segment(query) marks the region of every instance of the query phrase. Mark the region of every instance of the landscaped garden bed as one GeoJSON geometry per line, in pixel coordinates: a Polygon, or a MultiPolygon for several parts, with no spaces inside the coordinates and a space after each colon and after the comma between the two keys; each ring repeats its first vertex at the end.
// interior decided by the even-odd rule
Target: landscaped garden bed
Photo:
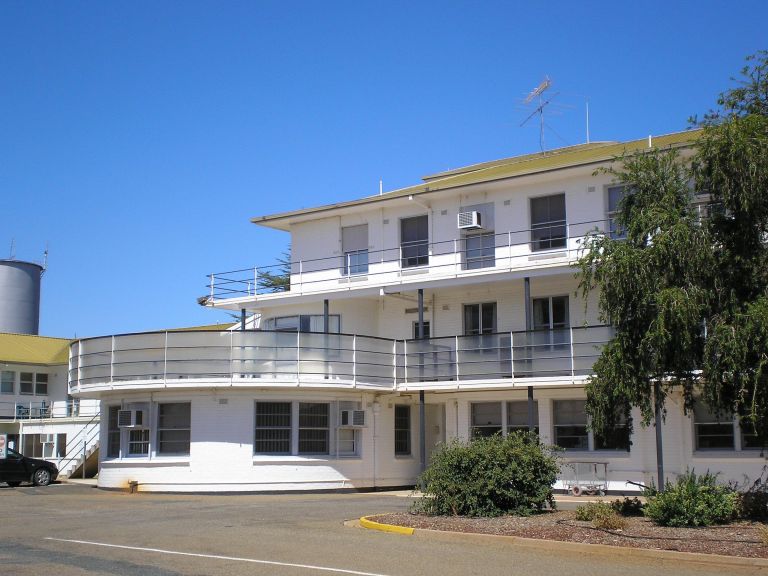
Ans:
{"type": "Polygon", "coordinates": [[[379,515],[371,519],[378,522],[421,529],[513,536],[528,538],[639,548],[715,554],[757,558],[768,558],[768,545],[763,544],[761,530],[767,528],[765,524],[747,521],[715,526],[691,528],[657,526],[645,517],[625,517],[626,525],[622,530],[610,530],[593,527],[592,522],[576,520],[576,511],[547,511],[529,516],[503,516],[492,518],[449,516],[429,516],[418,514],[400,513],[379,515]]]}

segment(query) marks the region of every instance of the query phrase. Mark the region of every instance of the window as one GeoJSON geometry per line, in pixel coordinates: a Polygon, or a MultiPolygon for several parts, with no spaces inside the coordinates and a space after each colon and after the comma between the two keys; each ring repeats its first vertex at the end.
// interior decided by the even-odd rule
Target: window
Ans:
{"type": "Polygon", "coordinates": [[[158,423],[157,428],[158,454],[183,455],[190,455],[191,409],[190,403],[167,403],[158,405],[158,423]]]}
{"type": "Polygon", "coordinates": [[[496,332],[496,302],[491,303],[473,304],[464,305],[464,335],[471,335],[492,334],[496,332]]]}
{"type": "Polygon", "coordinates": [[[128,444],[128,454],[134,456],[149,455],[149,429],[129,429],[128,444]]]}
{"type": "Polygon", "coordinates": [[[28,457],[39,458],[54,458],[55,450],[55,445],[56,435],[50,434],[25,434],[21,436],[22,442],[22,454],[28,457]]]}
{"type": "Polygon", "coordinates": [[[107,458],[120,458],[120,443],[121,439],[120,430],[118,426],[118,413],[120,409],[120,406],[110,406],[108,413],[107,440],[107,458]]]}
{"type": "Polygon", "coordinates": [[[57,434],[56,443],[56,458],[63,458],[66,456],[67,442],[67,436],[64,432],[63,434],[57,434]]]}
{"type": "MultiPolygon", "coordinates": [[[[423,321],[423,335],[425,339],[430,337],[431,332],[430,329],[430,321],[423,321]]],[[[419,325],[418,321],[413,321],[413,339],[419,339],[419,325]]]]}
{"type": "MultiPolygon", "coordinates": [[[[289,332],[324,332],[324,315],[321,314],[317,315],[298,315],[270,318],[264,321],[262,327],[265,330],[269,330],[289,332]]],[[[329,333],[340,333],[340,315],[332,313],[329,317],[329,333]]]]}
{"type": "MultiPolygon", "coordinates": [[[[548,358],[552,358],[551,350],[559,348],[569,344],[570,340],[569,321],[569,305],[568,296],[559,296],[555,297],[537,298],[532,299],[533,317],[533,335],[534,353],[544,353],[548,358]]],[[[552,376],[558,370],[559,366],[552,365],[552,376]]],[[[570,371],[570,355],[566,360],[570,371]]]]}
{"type": "Polygon", "coordinates": [[[329,454],[329,403],[305,403],[301,402],[299,406],[298,454],[329,454]]]}
{"type": "MultiPolygon", "coordinates": [[[[507,402],[507,424],[506,428],[508,433],[519,431],[529,432],[528,400],[514,401],[507,402]]],[[[538,434],[539,430],[538,403],[535,399],[533,402],[533,417],[534,431],[538,434]]]]}
{"type": "Polygon", "coordinates": [[[400,220],[401,246],[401,267],[404,268],[427,265],[429,262],[429,246],[428,223],[428,215],[406,218],[400,220]]]}
{"type": "Polygon", "coordinates": [[[32,395],[34,391],[34,373],[21,372],[20,375],[20,394],[25,395],[32,395]]]}
{"type": "Polygon", "coordinates": [[[626,185],[616,185],[607,187],[608,213],[607,211],[608,223],[608,233],[610,238],[615,239],[622,239],[626,238],[626,231],[619,227],[615,219],[618,210],[619,204],[626,194],[626,185]]]}
{"type": "Polygon", "coordinates": [[[630,447],[629,429],[626,423],[622,417],[612,430],[607,431],[603,434],[593,433],[594,445],[595,450],[624,450],[629,451],[630,447]]]}
{"type": "Polygon", "coordinates": [[[471,437],[475,438],[480,437],[489,437],[502,432],[502,416],[501,403],[497,402],[491,403],[473,403],[471,406],[471,437]]]}
{"type": "Polygon", "coordinates": [[[466,235],[465,240],[465,269],[469,270],[495,266],[495,235],[493,232],[487,233],[466,235]]]}
{"type": "Polygon", "coordinates": [[[0,394],[14,394],[15,382],[15,372],[11,371],[2,371],[0,374],[0,394]]]}
{"type": "Polygon", "coordinates": [[[345,227],[341,228],[343,261],[342,266],[342,272],[344,275],[357,274],[364,274],[368,272],[369,257],[368,256],[368,224],[345,227]]]}
{"type": "Polygon", "coordinates": [[[35,395],[48,395],[48,383],[49,375],[46,373],[37,373],[35,376],[35,395]]]}
{"type": "Polygon", "coordinates": [[[587,419],[584,400],[557,400],[553,402],[554,432],[555,444],[565,449],[580,450],[589,450],[589,439],[587,429],[587,419]]]}
{"type": "Polygon", "coordinates": [[[727,450],[732,451],[753,450],[762,450],[764,446],[758,440],[751,425],[747,422],[742,423],[739,418],[729,413],[717,415],[702,401],[696,401],[694,405],[693,414],[695,442],[695,449],[704,451],[711,450],[727,450]]]}
{"type": "Polygon", "coordinates": [[[531,199],[530,203],[531,217],[531,250],[535,251],[562,248],[566,247],[566,214],[565,193],[555,195],[531,199]]]}
{"type": "Polygon", "coordinates": [[[291,402],[256,402],[256,408],[254,452],[264,454],[290,454],[291,450],[291,402]]]}
{"type": "Polygon", "coordinates": [[[395,405],[394,422],[394,430],[395,456],[411,456],[411,410],[409,405],[395,405]]]}

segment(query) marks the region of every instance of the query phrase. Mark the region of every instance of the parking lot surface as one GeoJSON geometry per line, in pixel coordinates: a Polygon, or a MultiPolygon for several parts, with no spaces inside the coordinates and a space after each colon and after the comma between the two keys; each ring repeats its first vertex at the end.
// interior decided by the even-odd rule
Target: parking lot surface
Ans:
{"type": "MultiPolygon", "coordinates": [[[[0,486],[0,575],[19,576],[47,574],[61,576],[140,575],[156,576],[249,575],[302,576],[344,574],[365,576],[554,575],[628,575],[723,576],[723,567],[673,561],[623,557],[620,548],[612,555],[561,551],[554,543],[550,549],[534,550],[515,546],[508,541],[405,536],[348,527],[343,522],[369,514],[407,510],[411,499],[384,493],[342,494],[220,495],[134,494],[102,491],[89,486],[59,483],[45,488],[0,486]]],[[[730,574],[759,574],[758,568],[735,567],[724,571],[730,574]]]]}

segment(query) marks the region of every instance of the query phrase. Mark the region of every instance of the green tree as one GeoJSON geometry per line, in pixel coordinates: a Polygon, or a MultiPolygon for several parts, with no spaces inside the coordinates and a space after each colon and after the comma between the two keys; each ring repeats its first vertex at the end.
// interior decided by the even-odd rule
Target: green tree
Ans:
{"type": "Polygon", "coordinates": [[[290,246],[278,259],[278,264],[271,266],[269,270],[258,270],[257,275],[257,289],[264,292],[281,292],[290,290],[291,263],[290,246]]]}
{"type": "Polygon", "coordinates": [[[723,93],[718,100],[719,109],[704,116],[690,162],[672,150],[653,150],[619,158],[616,166],[607,170],[630,191],[619,204],[616,224],[626,232],[626,240],[615,240],[596,232],[586,237],[579,263],[580,288],[584,296],[598,288],[600,317],[614,326],[616,334],[603,350],[587,386],[587,409],[594,430],[602,434],[624,416],[631,426],[630,408],[638,406],[645,426],[654,419],[654,382],[658,388],[658,402],[662,402],[672,388],[681,390],[689,409],[697,393],[718,413],[736,412],[753,425],[762,440],[768,435],[768,250],[768,74],[768,51],[750,57],[739,86],[723,93]],[[709,194],[711,216],[702,223],[690,206],[693,194],[709,194]]]}

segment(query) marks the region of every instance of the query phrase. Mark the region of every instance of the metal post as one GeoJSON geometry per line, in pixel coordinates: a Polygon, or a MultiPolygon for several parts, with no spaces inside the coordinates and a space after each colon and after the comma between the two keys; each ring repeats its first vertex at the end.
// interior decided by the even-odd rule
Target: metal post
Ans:
{"type": "Polygon", "coordinates": [[[86,461],[87,455],[86,457],[87,451],[87,437],[84,432],[83,443],[83,455],[82,474],[82,478],[85,479],[86,477],[86,461]]]}
{"type": "Polygon", "coordinates": [[[534,391],[533,386],[527,386],[528,408],[528,426],[529,432],[534,432],[535,428],[534,419],[534,391]]]}
{"type": "Polygon", "coordinates": [[[426,470],[426,436],[425,395],[424,390],[419,390],[419,416],[420,438],[420,471],[423,472],[426,470]]]}
{"type": "Polygon", "coordinates": [[[323,328],[323,332],[328,335],[329,332],[329,299],[324,299],[323,328]]]}
{"type": "Polygon", "coordinates": [[[242,307],[241,311],[240,328],[243,332],[246,328],[246,309],[242,307]]]}
{"type": "Polygon", "coordinates": [[[424,338],[424,293],[423,289],[418,289],[418,339],[420,340],[424,338]]]}
{"type": "Polygon", "coordinates": [[[654,382],[655,421],[656,452],[657,464],[658,486],[659,491],[663,491],[664,487],[663,447],[662,440],[662,414],[661,391],[660,383],[658,380],[654,382]]]}

